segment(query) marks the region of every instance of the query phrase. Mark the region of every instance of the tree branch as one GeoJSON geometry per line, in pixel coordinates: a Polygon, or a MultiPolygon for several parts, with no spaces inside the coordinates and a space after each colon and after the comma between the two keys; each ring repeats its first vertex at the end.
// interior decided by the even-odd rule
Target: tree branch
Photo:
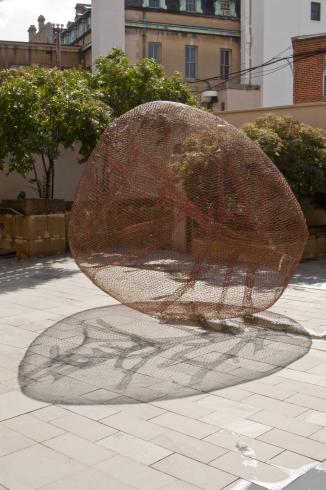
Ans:
{"type": "Polygon", "coordinates": [[[37,173],[37,171],[35,163],[33,158],[31,158],[33,169],[35,182],[36,182],[38,193],[40,198],[42,198],[42,190],[39,179],[37,173]]]}

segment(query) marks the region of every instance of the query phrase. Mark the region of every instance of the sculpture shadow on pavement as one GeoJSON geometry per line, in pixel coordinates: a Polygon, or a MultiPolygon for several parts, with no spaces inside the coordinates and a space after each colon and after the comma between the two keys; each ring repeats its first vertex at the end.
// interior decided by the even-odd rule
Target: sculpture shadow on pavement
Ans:
{"type": "Polygon", "coordinates": [[[60,321],[46,330],[34,340],[28,349],[19,367],[19,382],[22,392],[33,399],[56,404],[79,405],[151,402],[162,398],[167,399],[179,398],[211,392],[257,379],[273,374],[305,355],[311,347],[311,339],[307,331],[295,321],[284,316],[267,311],[253,316],[207,322],[165,322],[163,328],[162,321],[122,305],[115,305],[83,311],[60,321]]]}

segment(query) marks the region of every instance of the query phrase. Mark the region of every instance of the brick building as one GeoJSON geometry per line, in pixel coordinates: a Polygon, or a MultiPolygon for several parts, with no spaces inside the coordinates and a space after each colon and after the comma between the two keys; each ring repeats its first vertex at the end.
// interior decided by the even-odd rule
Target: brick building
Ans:
{"type": "Polygon", "coordinates": [[[326,33],[294,37],[292,40],[294,59],[294,94],[293,101],[295,104],[299,103],[318,102],[326,100],[326,33]]]}

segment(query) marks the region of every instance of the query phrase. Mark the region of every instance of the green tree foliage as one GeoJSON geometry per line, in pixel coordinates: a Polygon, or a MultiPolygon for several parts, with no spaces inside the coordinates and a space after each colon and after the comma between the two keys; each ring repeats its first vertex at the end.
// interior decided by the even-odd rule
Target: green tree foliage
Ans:
{"type": "Polygon", "coordinates": [[[110,112],[107,106],[102,100],[102,95],[98,89],[92,88],[93,76],[89,72],[78,70],[70,70],[46,69],[34,67],[24,69],[11,69],[0,73],[0,160],[3,169],[9,173],[15,171],[24,176],[33,171],[34,176],[31,181],[36,185],[39,196],[45,198],[54,198],[54,188],[55,163],[59,156],[61,148],[73,148],[75,144],[79,144],[79,151],[80,161],[85,161],[95,145],[98,138],[110,119],[110,112]],[[36,156],[41,159],[41,166],[36,164],[36,156]]]}
{"type": "Polygon", "coordinates": [[[220,217],[226,210],[230,213],[236,213],[240,216],[240,209],[241,205],[237,194],[232,191],[231,182],[229,181],[226,189],[219,185],[224,180],[223,173],[225,168],[238,162],[232,162],[232,158],[227,149],[227,148],[233,144],[232,138],[232,134],[222,131],[218,133],[207,130],[199,133],[195,133],[186,138],[175,153],[171,165],[171,169],[176,178],[177,182],[181,183],[189,199],[195,204],[211,219],[218,221],[220,217]]]}
{"type": "Polygon", "coordinates": [[[294,193],[300,201],[308,199],[315,204],[326,208],[326,138],[322,135],[320,131],[306,124],[301,123],[290,116],[279,117],[271,114],[259,118],[253,123],[245,124],[242,129],[250,139],[257,143],[272,160],[286,178],[294,193]]]}
{"type": "Polygon", "coordinates": [[[171,168],[178,182],[182,184],[190,200],[205,212],[210,212],[212,218],[216,218],[219,204],[219,197],[217,187],[215,183],[219,180],[218,169],[216,162],[221,156],[221,144],[215,134],[208,131],[196,134],[194,134],[185,139],[176,153],[175,153],[171,168]]]}
{"type": "Polygon", "coordinates": [[[180,74],[176,73],[171,77],[166,75],[161,65],[154,60],[145,58],[135,65],[130,64],[126,55],[122,50],[115,49],[108,57],[100,57],[96,63],[97,71],[96,81],[99,88],[104,94],[104,100],[112,110],[114,116],[119,116],[137,106],[144,103],[157,100],[175,101],[194,106],[198,105],[197,101],[185,83],[184,83],[180,74]]]}
{"type": "Polygon", "coordinates": [[[7,172],[17,172],[25,177],[33,172],[31,182],[36,185],[39,196],[45,198],[53,198],[54,191],[55,164],[62,148],[73,148],[79,144],[80,163],[85,161],[94,147],[100,135],[110,120],[143,103],[156,100],[165,100],[176,101],[195,106],[198,103],[178,73],[170,77],[165,74],[161,65],[152,60],[145,59],[135,65],[130,65],[126,54],[120,50],[115,50],[107,57],[99,58],[97,62],[97,73],[93,74],[83,70],[63,70],[32,67],[24,69],[12,69],[0,72],[0,166],[7,172]],[[36,163],[40,158],[41,166],[36,163]]]}

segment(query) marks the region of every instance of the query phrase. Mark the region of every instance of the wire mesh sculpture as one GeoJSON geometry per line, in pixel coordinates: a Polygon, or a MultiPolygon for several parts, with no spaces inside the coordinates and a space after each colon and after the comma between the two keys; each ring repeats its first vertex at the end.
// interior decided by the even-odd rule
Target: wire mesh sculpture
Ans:
{"type": "Polygon", "coordinates": [[[268,157],[240,131],[216,116],[198,109],[171,102],[152,102],[137,107],[116,120],[108,127],[91,156],[78,186],[70,222],[70,248],[79,267],[95,284],[125,305],[165,321],[199,320],[209,321],[249,315],[265,310],[274,304],[283,293],[301,257],[307,238],[307,227],[300,207],[284,178],[268,157]]]}

